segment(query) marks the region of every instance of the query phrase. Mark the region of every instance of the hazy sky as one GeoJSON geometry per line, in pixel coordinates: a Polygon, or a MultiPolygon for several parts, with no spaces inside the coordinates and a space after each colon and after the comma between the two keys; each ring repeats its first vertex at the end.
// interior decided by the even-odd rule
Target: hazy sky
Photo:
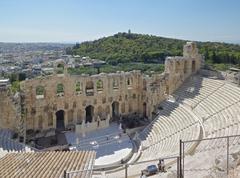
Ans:
{"type": "Polygon", "coordinates": [[[151,34],[160,36],[178,38],[191,40],[210,41],[217,41],[236,42],[240,43],[240,0],[0,0],[0,41],[9,42],[77,42],[96,39],[100,37],[111,35],[118,32],[127,32],[128,29],[135,33],[151,34]]]}

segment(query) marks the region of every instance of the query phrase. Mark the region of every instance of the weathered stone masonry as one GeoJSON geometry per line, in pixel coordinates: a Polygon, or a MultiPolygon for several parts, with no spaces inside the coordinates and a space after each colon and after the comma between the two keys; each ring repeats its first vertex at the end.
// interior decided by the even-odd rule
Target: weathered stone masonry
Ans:
{"type": "MultiPolygon", "coordinates": [[[[94,129],[107,127],[110,121],[120,115],[127,115],[133,113],[137,113],[152,119],[152,113],[157,105],[180,86],[184,81],[188,77],[199,70],[203,58],[198,53],[195,43],[189,42],[184,47],[183,52],[183,56],[179,57],[167,57],[165,63],[165,71],[161,74],[155,74],[150,77],[143,74],[139,71],[123,72],[118,72],[111,74],[106,74],[102,73],[98,75],[71,75],[67,73],[67,69],[64,70],[64,74],[56,74],[49,76],[41,77],[25,81],[21,83],[21,90],[24,97],[24,106],[20,106],[26,112],[20,117],[26,117],[19,119],[16,108],[15,112],[16,117],[8,113],[5,104],[1,103],[1,122],[8,123],[1,125],[2,127],[16,128],[20,121],[24,121],[26,129],[30,129],[42,131],[45,130],[73,126],[79,131],[86,129],[94,129]]],[[[5,97],[3,102],[9,102],[5,97]]]]}

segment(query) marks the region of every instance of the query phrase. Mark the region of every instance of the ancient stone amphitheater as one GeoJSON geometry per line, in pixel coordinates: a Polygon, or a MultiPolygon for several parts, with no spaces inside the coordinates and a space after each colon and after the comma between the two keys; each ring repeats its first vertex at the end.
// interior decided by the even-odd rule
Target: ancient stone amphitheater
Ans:
{"type": "MultiPolygon", "coordinates": [[[[16,103],[11,105],[12,99],[10,94],[6,94],[5,90],[1,90],[1,122],[2,130],[0,134],[0,177],[31,177],[35,172],[41,177],[86,177],[104,178],[140,177],[141,171],[151,164],[157,164],[160,158],[165,159],[166,172],[157,174],[151,177],[185,177],[189,178],[196,177],[202,178],[213,177],[240,177],[239,165],[240,161],[240,88],[222,78],[214,72],[201,69],[203,61],[194,43],[186,43],[183,57],[170,57],[166,59],[164,73],[160,75],[145,76],[136,71],[131,73],[119,73],[109,76],[101,75],[88,78],[84,77],[84,81],[97,81],[103,77],[103,86],[108,86],[106,92],[103,88],[100,94],[95,94],[97,87],[90,88],[94,96],[84,97],[75,102],[76,107],[67,100],[64,104],[64,97],[58,100],[46,94],[44,98],[48,101],[39,101],[34,94],[35,89],[38,79],[24,83],[21,96],[25,96],[25,109],[34,108],[35,112],[26,114],[16,113],[18,107],[21,112],[21,97],[15,99],[16,103]],[[58,115],[55,115],[53,121],[49,121],[48,113],[58,112],[58,110],[72,110],[70,114],[64,117],[65,125],[73,124],[80,133],[89,128],[93,130],[99,127],[108,127],[111,118],[120,114],[129,114],[136,112],[149,118],[151,122],[142,130],[138,132],[132,137],[132,141],[135,146],[133,152],[129,158],[123,162],[107,167],[98,168],[94,167],[95,153],[91,152],[75,151],[53,153],[49,152],[43,152],[12,139],[13,129],[21,135],[26,128],[47,130],[52,127],[57,129],[58,115]],[[84,127],[85,120],[83,116],[78,115],[78,109],[82,111],[90,105],[94,107],[101,105],[105,115],[101,115],[97,112],[91,113],[90,126],[84,127]],[[38,119],[45,107],[46,118],[45,124],[34,123],[33,118],[38,119]],[[116,83],[112,86],[119,87],[120,91],[112,91],[110,82],[116,83]],[[29,162],[23,161],[27,159],[17,159],[22,156],[29,157],[29,162]],[[46,105],[56,104],[52,109],[46,109],[46,105]],[[64,171],[74,172],[65,176],[64,171]],[[122,109],[116,109],[115,101],[122,109]],[[38,164],[46,164],[50,166],[42,166],[38,164]],[[82,120],[80,127],[78,120],[82,120]],[[42,155],[47,154],[47,159],[42,155]],[[41,107],[36,107],[41,103],[41,107]],[[101,122],[106,123],[101,126],[101,122]],[[68,159],[71,155],[73,159],[68,159]],[[38,156],[38,160],[33,158],[38,156]]],[[[51,83],[51,77],[46,80],[42,79],[40,83],[45,85],[48,79],[51,83]]],[[[67,82],[69,76],[58,79],[67,82]]],[[[63,95],[72,98],[67,90],[63,95]]],[[[70,77],[70,80],[76,82],[76,78],[70,77]]],[[[82,93],[89,92],[83,87],[82,93]]],[[[88,112],[86,109],[86,117],[88,112]]]]}

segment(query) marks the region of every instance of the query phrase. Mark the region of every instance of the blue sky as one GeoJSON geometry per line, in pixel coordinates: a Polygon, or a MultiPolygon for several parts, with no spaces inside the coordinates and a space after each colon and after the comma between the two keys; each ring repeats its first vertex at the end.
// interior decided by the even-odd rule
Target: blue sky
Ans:
{"type": "Polygon", "coordinates": [[[78,42],[97,39],[97,38],[110,35],[130,29],[135,33],[151,34],[160,36],[169,37],[192,40],[207,41],[215,41],[236,42],[240,43],[240,0],[0,0],[0,41],[9,42],[78,42]]]}

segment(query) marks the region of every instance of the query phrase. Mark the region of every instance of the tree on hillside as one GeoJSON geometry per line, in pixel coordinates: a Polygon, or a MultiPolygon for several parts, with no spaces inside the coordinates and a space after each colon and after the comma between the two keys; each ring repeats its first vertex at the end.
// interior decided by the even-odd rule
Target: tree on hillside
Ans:
{"type": "MultiPolygon", "coordinates": [[[[92,58],[95,58],[106,61],[110,64],[116,65],[120,63],[139,62],[149,63],[156,62],[162,63],[166,56],[181,56],[183,46],[186,42],[185,40],[181,40],[168,38],[159,37],[151,35],[146,35],[130,33],[118,33],[112,36],[106,37],[93,41],[84,42],[80,44],[75,45],[72,50],[72,54],[77,54],[81,56],[88,56],[92,58]]],[[[209,42],[196,42],[201,54],[205,56],[206,61],[211,61],[214,63],[229,63],[238,64],[240,56],[240,45],[229,44],[225,43],[209,42]]]]}

